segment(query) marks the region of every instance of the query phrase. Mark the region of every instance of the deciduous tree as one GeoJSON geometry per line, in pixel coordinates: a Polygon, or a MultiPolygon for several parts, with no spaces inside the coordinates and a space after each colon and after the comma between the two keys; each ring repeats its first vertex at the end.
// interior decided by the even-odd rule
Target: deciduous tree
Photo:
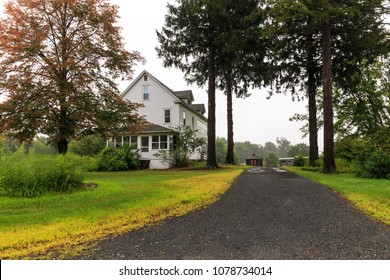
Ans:
{"type": "Polygon", "coordinates": [[[144,61],[138,52],[125,51],[119,27],[115,25],[118,17],[118,8],[105,0],[15,0],[5,3],[5,17],[0,20],[0,93],[7,97],[6,101],[0,104],[0,131],[6,131],[21,140],[30,140],[38,133],[46,134],[55,142],[60,153],[66,153],[69,141],[74,137],[93,132],[108,133],[136,129],[141,122],[141,118],[135,112],[139,105],[120,99],[115,79],[122,77],[130,78],[133,73],[132,68],[137,61],[144,61]]]}

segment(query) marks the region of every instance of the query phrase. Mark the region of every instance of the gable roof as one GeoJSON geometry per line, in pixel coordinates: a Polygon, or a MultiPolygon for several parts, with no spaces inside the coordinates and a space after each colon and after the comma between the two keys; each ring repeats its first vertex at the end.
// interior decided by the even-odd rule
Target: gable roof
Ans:
{"type": "Polygon", "coordinates": [[[121,97],[123,97],[140,79],[146,75],[152,78],[153,79],[162,87],[177,98],[181,100],[186,99],[190,100],[191,102],[194,101],[194,98],[191,90],[175,91],[174,91],[155,77],[147,71],[145,69],[130,85],[122,94],[121,97]]]}
{"type": "Polygon", "coordinates": [[[246,159],[263,159],[255,154],[253,154],[252,157],[246,159]]]}
{"type": "Polygon", "coordinates": [[[185,107],[193,112],[206,121],[207,119],[203,114],[206,112],[204,104],[193,104],[195,105],[190,104],[194,101],[192,90],[174,91],[159,80],[147,71],[145,69],[123,92],[121,96],[123,98],[131,89],[138,81],[146,75],[151,78],[174,97],[177,101],[185,107]],[[185,101],[186,100],[190,101],[189,102],[189,103],[185,101]]]}

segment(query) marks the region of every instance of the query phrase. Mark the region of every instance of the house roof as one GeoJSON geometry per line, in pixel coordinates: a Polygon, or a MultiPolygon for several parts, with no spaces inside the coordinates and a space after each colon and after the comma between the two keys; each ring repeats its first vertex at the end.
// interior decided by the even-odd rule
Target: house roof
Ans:
{"type": "Polygon", "coordinates": [[[191,104],[191,108],[196,111],[203,115],[203,113],[204,115],[206,111],[205,106],[204,104],[191,104]]]}
{"type": "Polygon", "coordinates": [[[253,153],[252,157],[246,159],[263,159],[261,157],[257,156],[254,154],[253,153]]]}
{"type": "Polygon", "coordinates": [[[189,104],[191,104],[194,100],[194,98],[191,90],[185,90],[183,91],[177,91],[173,92],[176,96],[177,97],[182,100],[185,99],[189,100],[189,104]]]}
{"type": "Polygon", "coordinates": [[[146,75],[150,77],[156,81],[160,86],[164,88],[176,98],[180,101],[181,104],[185,105],[186,108],[192,111],[202,118],[202,119],[207,120],[205,116],[202,115],[206,112],[204,105],[205,104],[195,104],[193,105],[191,104],[194,100],[193,94],[191,90],[174,91],[159,80],[147,71],[145,69],[124,91],[121,96],[123,98],[127,93],[140,79],[146,75]],[[203,111],[201,107],[199,106],[203,106],[204,110],[203,111]],[[186,100],[190,101],[188,102],[184,101],[186,100]]]}
{"type": "Polygon", "coordinates": [[[167,128],[156,124],[151,123],[147,123],[141,133],[170,133],[175,131],[172,129],[167,128]]]}

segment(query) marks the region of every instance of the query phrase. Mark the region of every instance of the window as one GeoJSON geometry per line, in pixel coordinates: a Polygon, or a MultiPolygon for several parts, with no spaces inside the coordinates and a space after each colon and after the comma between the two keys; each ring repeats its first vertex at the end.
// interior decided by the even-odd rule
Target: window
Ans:
{"type": "Polygon", "coordinates": [[[168,148],[168,136],[166,135],[162,135],[158,136],[152,136],[152,148],[153,150],[166,149],[168,148]]]}
{"type": "Polygon", "coordinates": [[[130,149],[137,149],[138,145],[137,136],[131,136],[130,139],[130,149]]]}
{"type": "MultiPolygon", "coordinates": [[[[127,146],[131,148],[129,149],[137,149],[138,144],[137,141],[137,136],[124,136],[123,139],[123,146],[127,146]]],[[[117,145],[119,144],[118,142],[117,145]]],[[[122,145],[121,143],[120,145],[122,145]]]]}
{"type": "Polygon", "coordinates": [[[171,121],[171,114],[169,109],[165,109],[164,112],[164,122],[166,123],[170,123],[171,121]]]}
{"type": "Polygon", "coordinates": [[[150,86],[143,86],[143,100],[150,100],[150,86]]]}
{"type": "Polygon", "coordinates": [[[142,137],[141,140],[141,152],[147,153],[148,151],[149,153],[149,137],[142,137]]]}
{"type": "Polygon", "coordinates": [[[143,79],[144,77],[144,81],[147,81],[148,80],[148,76],[146,75],[144,75],[143,79]]]}
{"type": "Polygon", "coordinates": [[[192,129],[195,129],[195,119],[196,118],[192,117],[192,129]]]}
{"type": "Polygon", "coordinates": [[[129,146],[130,142],[130,137],[128,136],[124,136],[123,139],[123,146],[129,146]]]}
{"type": "Polygon", "coordinates": [[[160,149],[168,149],[168,139],[167,135],[161,135],[160,138],[160,149]]]}
{"type": "Polygon", "coordinates": [[[183,111],[183,125],[186,125],[186,113],[187,112],[183,111]]]}
{"type": "Polygon", "coordinates": [[[159,136],[152,136],[152,149],[154,150],[158,150],[159,148],[159,136]]]}

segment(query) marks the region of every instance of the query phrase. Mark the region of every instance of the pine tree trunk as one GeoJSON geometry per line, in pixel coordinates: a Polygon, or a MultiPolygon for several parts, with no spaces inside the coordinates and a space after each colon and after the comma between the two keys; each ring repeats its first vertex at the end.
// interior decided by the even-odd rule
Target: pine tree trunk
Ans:
{"type": "Polygon", "coordinates": [[[227,150],[226,159],[225,163],[230,164],[235,164],[234,155],[234,142],[233,135],[234,137],[233,126],[233,111],[232,90],[232,85],[231,76],[227,77],[226,93],[227,97],[227,124],[228,128],[227,137],[227,150]]]}
{"type": "Polygon", "coordinates": [[[314,47],[313,36],[309,34],[308,39],[308,47],[307,68],[307,72],[308,78],[307,82],[308,96],[309,118],[309,145],[310,143],[309,152],[309,162],[310,166],[314,167],[316,165],[316,161],[319,159],[318,140],[317,105],[316,100],[316,79],[315,75],[316,69],[314,59],[314,47]]]}
{"type": "Polygon", "coordinates": [[[332,73],[331,40],[331,29],[329,19],[324,21],[322,28],[322,33],[323,71],[323,90],[324,132],[324,156],[323,173],[335,173],[336,169],[334,155],[334,142],[333,119],[332,80],[333,80],[332,73]]]}
{"type": "Polygon", "coordinates": [[[208,143],[207,158],[207,162],[206,169],[214,169],[218,168],[216,157],[216,111],[215,113],[216,105],[215,95],[216,89],[215,52],[212,47],[210,47],[208,58],[208,101],[208,143]]]}

